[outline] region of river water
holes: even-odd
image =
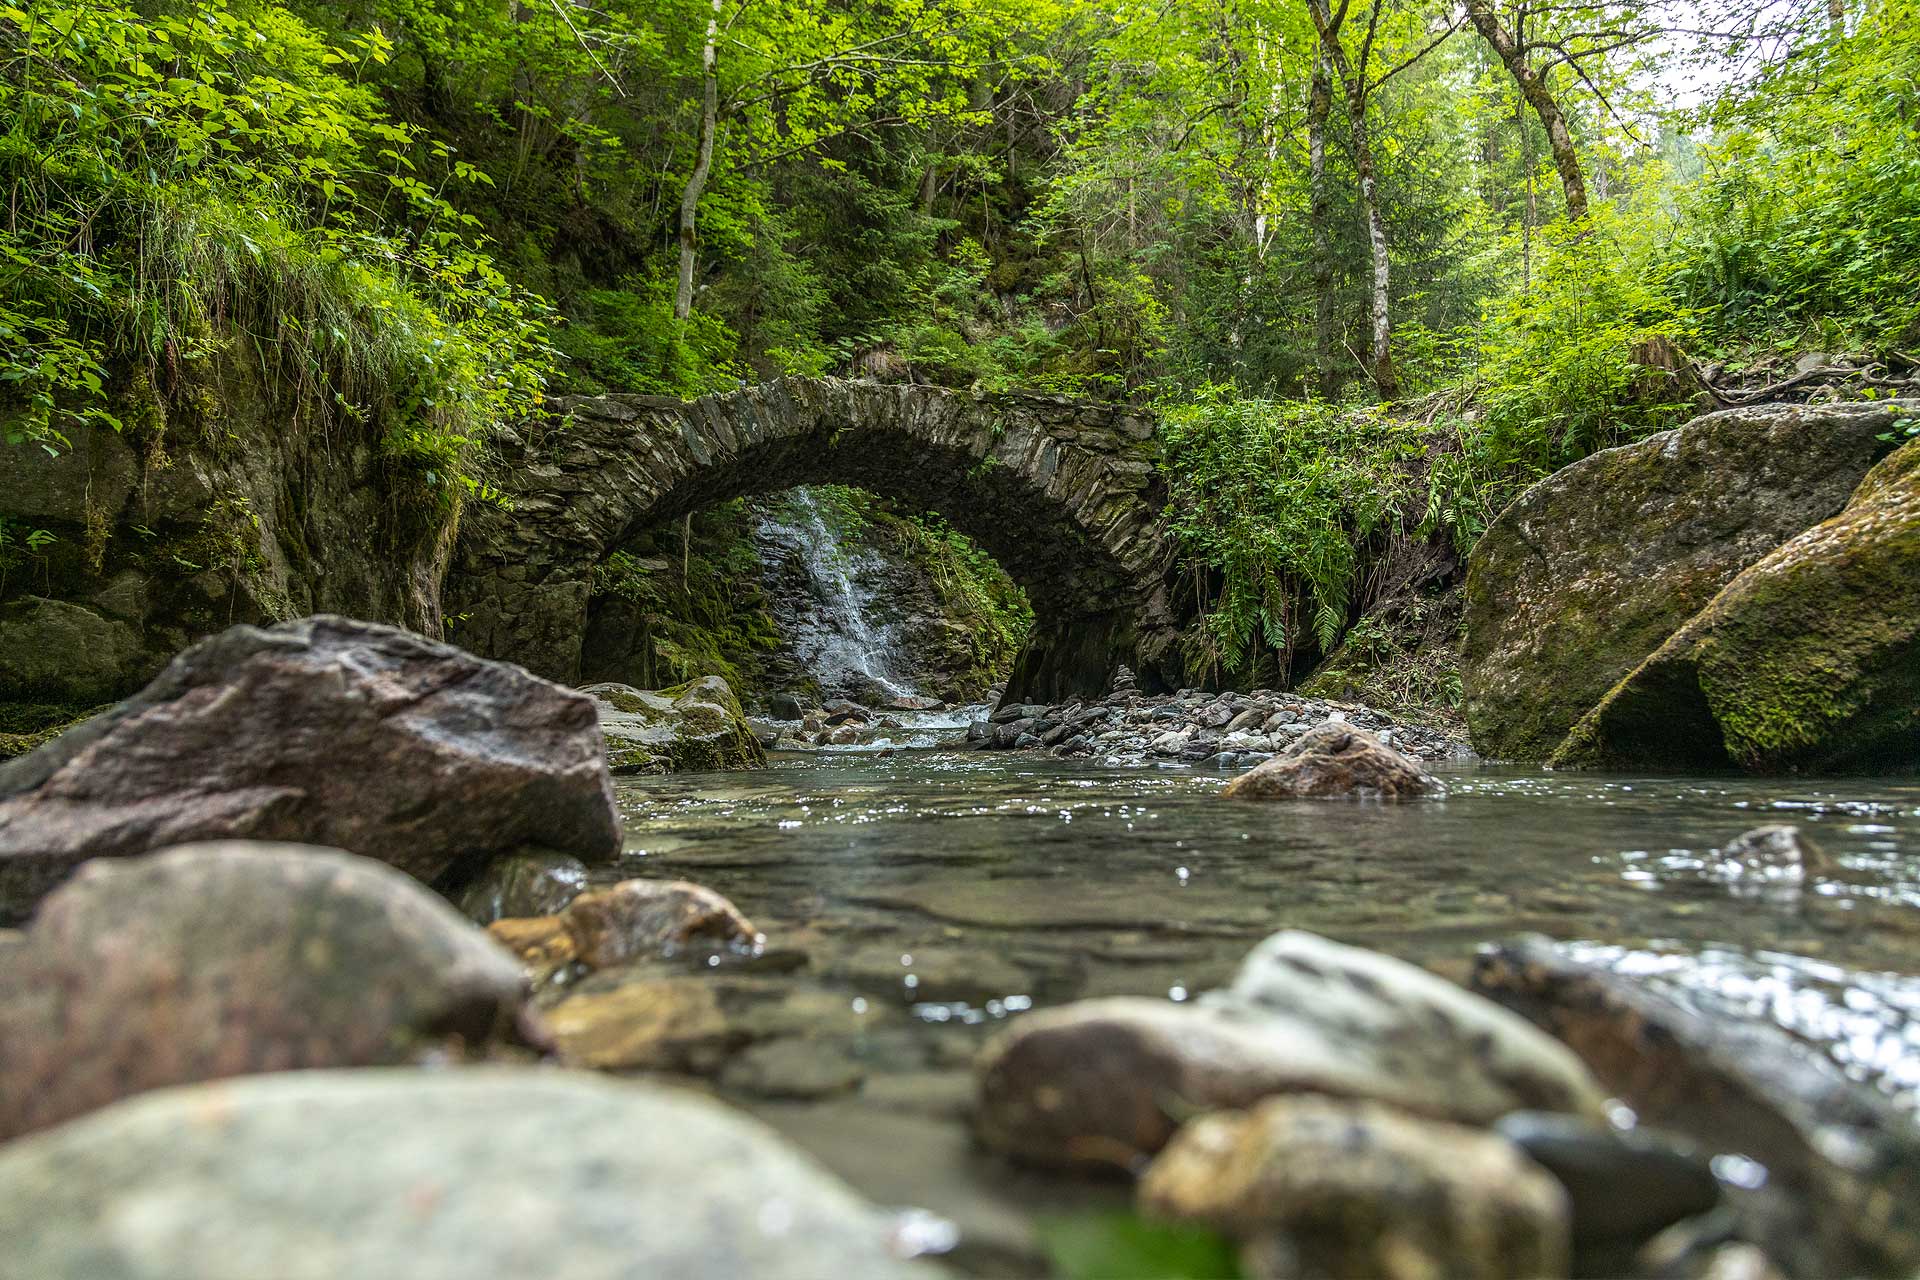
[[[767,935],[767,953],[740,966],[754,990],[806,1015],[746,1020],[747,1064],[717,1073],[718,1085],[882,1202],[923,1205],[960,1223],[979,1269],[1010,1272],[1031,1266],[1031,1215],[1103,1202],[1112,1190],[1070,1188],[1013,1171],[970,1149],[964,1131],[970,1060],[987,1034],[1026,1009],[1111,993],[1185,998],[1223,982],[1254,941],[1281,927],[1309,929],[1465,977],[1478,943],[1530,932],[1587,944],[1595,956],[1667,986],[1777,1021],[1909,1106],[1920,1089],[1920,828],[1920,782],[1621,776],[1465,764],[1442,770],[1447,799],[1402,805],[1315,801],[1260,805],[1221,800],[1221,775],[1188,768],[1125,767],[1006,753],[922,751],[777,757],[766,771],[621,780],[618,795],[629,833],[621,875],[687,877],[726,893]],[[1802,883],[1731,874],[1712,851],[1744,830],[1793,822],[1836,863],[1835,873]]]

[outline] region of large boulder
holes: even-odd
[[[1250,955],[1232,985],[1190,1004],[1127,997],[1090,1000],[1022,1016],[982,1051],[976,1126],[987,1144],[1031,1162],[1051,1164],[1129,1164],[1160,1149],[1191,1111],[1243,1107],[1273,1094],[1306,1093],[1374,1100],[1432,1118],[1485,1126],[1509,1111],[1537,1108],[1599,1118],[1605,1096],[1568,1049],[1496,1005],[1405,962],[1291,930],[1271,937]]]
[[[723,677],[709,676],[659,691],[646,691],[615,683],[592,684],[583,690],[593,698],[607,745],[610,765],[616,773],[656,773],[764,767],[765,754],[738,701]]]
[[[1524,1280],[1565,1274],[1570,1254],[1566,1195],[1554,1178],[1499,1135],[1419,1118],[1377,1104],[1305,1097],[1270,1099],[1251,1111],[1205,1115],[1189,1123],[1148,1169],[1139,1186],[1141,1208],[1155,1216],[1204,1224],[1243,1241],[1243,1269],[1253,1280],[1288,1280],[1305,1275],[1340,1280]]]
[[[1443,793],[1443,789],[1418,760],[1398,752],[1373,735],[1350,724],[1332,721],[1312,727],[1277,755],[1231,780],[1222,791],[1223,796],[1256,800],[1341,797],[1400,800]]]
[[[1666,642],[1622,679],[1573,730],[1554,758],[1558,763],[1685,767],[1738,767],[1766,771],[1845,769],[1909,770],[1920,766],[1920,439],[1874,466],[1842,513],[1796,536],[1739,574]]]
[[[0,1139],[38,1129],[147,1089],[238,1074],[305,1068],[401,1063],[426,1054],[477,1052],[522,1038],[524,981],[514,960],[434,893],[390,868],[334,850],[242,841],[184,846],[145,858],[94,862],[49,896],[0,969]]]
[[[348,849],[430,880],[459,864],[534,844],[592,860],[617,854],[621,835],[592,700],[525,672],[398,629],[323,615],[269,628],[238,626],[185,650],[142,692],[30,754],[0,766],[0,920],[19,915],[86,858],[130,856],[189,840],[239,838],[301,841]]]
[[[1840,511],[1869,468],[1891,448],[1883,438],[1900,416],[1920,413],[1920,402],[1858,405],[1770,405],[1715,413],[1637,443],[1595,454],[1534,485],[1500,514],[1476,546],[1469,563],[1462,673],[1467,713],[1475,748],[1485,756],[1543,760],[1610,688],[1662,644],[1742,570],[1802,531]]]
[[[838,1280],[909,1280],[941,1273],[907,1260],[912,1234],[753,1121],[692,1093],[548,1069],[475,1068],[451,1071],[385,1070],[290,1073],[150,1094],[0,1150],[0,1238],[8,1243],[0,1271],[41,1280],[388,1280],[523,1280],[531,1275],[573,1280],[729,1280],[749,1276],[834,1277]]]

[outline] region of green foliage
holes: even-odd
[[[1142,1280],[1234,1280],[1242,1274],[1233,1245],[1218,1233],[1193,1225],[1152,1222],[1131,1213],[1084,1214],[1048,1217],[1036,1221],[1036,1228],[1056,1273],[1068,1280],[1109,1280],[1117,1276]]]
[[[673,318],[671,292],[663,282],[646,282],[636,288],[588,290],[584,295],[578,322],[559,331],[555,345],[568,362],[564,377],[573,389],[597,391],[611,390],[694,397],[738,386],[746,371],[734,361],[737,338],[720,318],[698,311],[683,321]]]
[[[1479,366],[1487,431],[1472,447],[1484,451],[1491,466],[1542,475],[1593,452],[1672,425],[1690,415],[1696,406],[1670,389],[1661,375],[1644,367],[1651,353],[1674,350],[1693,335],[1692,319],[1672,304],[1658,266],[1647,261],[1648,246],[1657,232],[1641,221],[1631,232],[1608,210],[1573,229],[1564,224],[1538,233],[1532,277],[1490,299],[1482,321]]]
[[[14,434],[58,448],[73,427],[93,420],[116,425],[103,402],[107,369],[127,363],[164,372],[168,384],[236,339],[263,346],[291,376],[309,378],[347,419],[380,418],[387,457],[451,499],[460,495],[467,431],[536,402],[548,363],[542,304],[514,287],[476,246],[472,222],[443,195],[447,185],[490,180],[416,127],[393,123],[358,74],[388,58],[390,43],[375,30],[335,45],[277,4],[203,0],[144,10],[120,3],[48,3],[0,7],[0,177],[12,194],[10,218],[0,234],[0,380],[27,410]]]
[[[1244,674],[1270,654],[1285,672],[1298,649],[1330,651],[1346,628],[1370,542],[1388,533],[1460,532],[1457,528],[1426,521],[1452,521],[1472,505],[1430,493],[1425,462],[1440,438],[1433,428],[1375,409],[1344,409],[1321,403],[1237,398],[1226,388],[1208,387],[1163,409],[1164,472],[1172,494],[1165,515],[1182,544],[1196,584],[1204,624],[1192,638],[1188,659],[1198,668]],[[1434,472],[1433,483],[1457,481],[1460,472]]]
[[[1700,113],[1700,123],[1715,131],[1702,148],[1702,177],[1683,194],[1684,217],[1672,250],[1674,289],[1707,317],[1709,334],[1724,341],[1802,339],[1829,347],[1895,348],[1920,341],[1920,120],[1914,109],[1916,80],[1920,80],[1920,7],[1911,0],[1878,0],[1863,7],[1849,32],[1803,39],[1795,56],[1781,58]]]

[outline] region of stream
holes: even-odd
[[[1399,806],[1332,802],[1243,804],[1221,801],[1218,772],[935,749],[777,756],[766,771],[620,779],[617,792],[628,833],[624,860],[606,876],[687,877],[728,895],[767,935],[763,956],[726,962],[744,1005],[724,1069],[700,1073],[880,1202],[920,1206],[959,1226],[961,1266],[996,1275],[1035,1270],[1034,1216],[1124,1204],[1125,1188],[1029,1175],[972,1149],[965,1128],[972,1055],[996,1028],[1028,1009],[1111,993],[1186,998],[1223,982],[1254,942],[1279,928],[1299,928],[1390,953],[1464,981],[1477,944],[1531,932],[1590,945],[1593,956],[1676,991],[1775,1020],[1908,1108],[1920,1089],[1920,782],[1605,775],[1469,764],[1441,768],[1447,799]],[[1744,830],[1791,822],[1837,863],[1837,871],[1808,884],[1738,874],[1712,851]]]

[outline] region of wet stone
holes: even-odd
[[[1307,1097],[1270,1098],[1250,1111],[1205,1115],[1187,1124],[1143,1175],[1138,1194],[1142,1211],[1157,1217],[1197,1222],[1226,1232],[1242,1242],[1243,1269],[1256,1280],[1314,1276],[1414,1280],[1443,1276],[1488,1280],[1520,1280],[1565,1274],[1569,1255],[1566,1196],[1551,1176],[1496,1134],[1414,1117],[1377,1104]]]
[[[815,1099],[853,1091],[865,1078],[867,1069],[847,1055],[839,1044],[807,1037],[785,1037],[746,1048],[729,1062],[719,1078],[722,1088],[768,1098]]]
[[[1515,1112],[1501,1118],[1495,1130],[1555,1176],[1568,1194],[1574,1243],[1643,1242],[1674,1223],[1710,1211],[1719,1203],[1720,1189],[1709,1163],[1687,1142],[1649,1130],[1622,1130],[1549,1113]]]

